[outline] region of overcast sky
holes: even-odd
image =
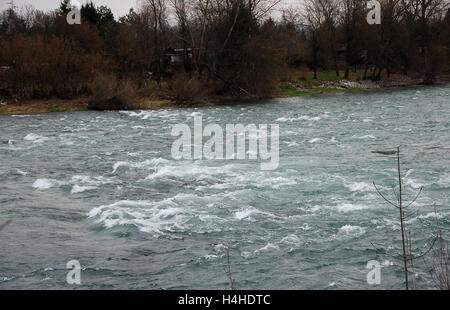
[[[92,0],[97,5],[106,5],[111,8],[116,18],[124,15],[128,12],[131,7],[138,7],[142,0]],[[37,9],[43,10],[45,11],[54,9],[59,7],[60,0],[14,0],[15,5],[19,7],[26,5],[31,5]],[[11,0],[0,0],[0,10],[4,10],[8,7]],[[297,3],[302,0],[282,0],[284,5],[288,4]],[[85,0],[77,0],[81,3],[88,2]]]

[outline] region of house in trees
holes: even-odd
[[[192,48],[186,48],[174,49],[170,47],[165,50],[165,51],[162,57],[162,61],[166,70],[177,71],[183,68],[187,71],[190,71],[192,66],[193,52]]]

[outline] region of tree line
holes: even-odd
[[[161,93],[173,91],[189,97],[189,92],[207,90],[215,95],[264,97],[272,95],[276,91],[280,81],[293,70],[301,68],[314,72],[314,79],[320,70],[332,70],[337,75],[348,79],[350,70],[361,70],[364,79],[376,80],[395,73],[419,77],[431,84],[438,75],[450,71],[450,8],[448,0],[381,0],[381,24],[369,25],[366,19],[368,12],[365,0],[305,0],[302,8],[284,8],[280,18],[273,18],[272,12],[279,0],[144,0],[139,10],[130,9],[129,13],[115,20],[110,8],[88,2],[81,7],[82,22],[78,25],[68,25],[66,17],[71,8],[69,0],[63,0],[59,8],[47,13],[30,7],[17,8],[13,4],[0,14],[0,97],[45,98],[53,96],[71,98],[92,93],[92,82],[100,75],[107,75],[110,79],[131,81],[136,89]]]

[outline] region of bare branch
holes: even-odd
[[[400,208],[400,207],[396,205],[386,198],[380,191],[377,187],[375,182],[373,182],[373,184],[376,190],[381,197],[387,202],[398,209]]]

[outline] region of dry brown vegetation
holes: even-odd
[[[137,88],[131,80],[126,80],[118,81],[114,76],[110,75],[100,74],[90,83],[89,87],[92,97],[88,105],[89,109],[96,110],[131,110],[140,108],[139,101],[137,94]]]
[[[89,106],[97,108],[135,108],[135,92],[155,100],[173,100],[182,104],[207,98],[226,97],[262,98],[276,95],[283,83],[309,82],[309,72],[313,71],[313,78],[319,80],[319,73],[333,71],[337,77],[351,79],[352,71],[361,72],[359,80],[378,80],[385,76],[400,74],[421,78],[425,83],[431,83],[440,75],[450,72],[450,15],[448,0],[428,0],[382,1],[382,25],[368,25],[366,21],[367,9],[361,0],[306,0],[307,11],[285,10],[281,19],[276,21],[269,17],[276,0],[145,0],[141,8],[115,20],[109,8],[88,3],[82,7],[82,25],[67,25],[68,0],[63,0],[60,8],[50,12],[11,7],[0,14],[0,99],[17,100],[56,98],[68,99],[82,97],[91,94],[98,97]],[[169,16],[175,17],[177,23],[169,23]],[[99,85],[102,74],[106,85]],[[106,96],[107,89],[114,90]]]
[[[171,79],[169,83],[170,94],[171,98],[174,102],[178,104],[182,104],[200,102],[205,99],[206,99],[208,94],[207,91],[206,83],[196,77],[183,74],[179,74]]]

